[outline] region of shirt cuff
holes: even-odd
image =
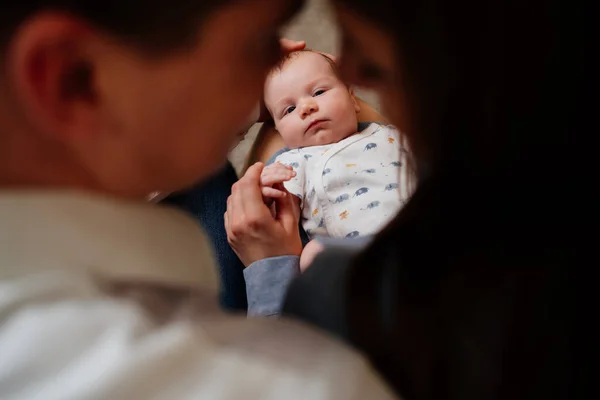
[[[254,262],[244,270],[244,276],[246,283],[246,287],[248,302],[248,316],[275,316],[280,314],[285,296],[289,285],[292,281],[300,272],[298,256],[281,256],[264,259]]]

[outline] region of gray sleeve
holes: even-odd
[[[254,262],[244,270],[248,303],[248,316],[275,316],[280,314],[284,299],[289,285],[294,278],[300,273],[298,256],[282,256],[264,259]]]

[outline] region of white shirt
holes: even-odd
[[[407,175],[407,151],[403,148],[401,134],[392,126],[385,126],[372,123],[363,131],[332,144],[294,149],[279,155],[276,160],[295,169],[296,176],[283,184],[287,190],[301,199],[302,225],[309,236],[350,237],[367,236],[375,234],[392,220],[407,200],[410,194]]]
[[[122,201],[79,193],[59,192],[0,192],[0,399],[313,399],[386,399],[394,397],[372,371],[364,359],[341,344],[292,321],[272,320],[252,320],[223,313],[217,308],[217,282],[207,242],[195,222],[176,211],[152,204]]]

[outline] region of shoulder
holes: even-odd
[[[283,154],[290,151],[288,148],[284,148],[277,150],[268,160],[265,165],[269,165],[272,164],[277,161],[277,158]]]
[[[373,142],[372,147],[385,144],[394,146],[392,147],[398,150],[407,148],[407,138],[393,125],[386,125],[378,123],[371,123],[360,132],[364,139],[367,139]]]
[[[374,122],[369,125],[362,131],[368,134],[379,135],[381,136],[388,135],[398,136],[400,133],[397,128],[393,125],[388,124],[388,125],[383,124]]]
[[[171,398],[208,397],[235,399],[250,397],[339,399],[358,398],[355,392],[367,397],[370,390],[380,398],[391,398],[389,393],[369,367],[364,359],[341,344],[292,321],[254,320],[226,315],[201,294],[167,289],[114,286],[85,275],[52,273],[30,276],[2,284],[7,294],[0,299],[0,353],[11,368],[0,375],[0,398],[11,398],[17,393],[25,397],[44,391],[45,397],[142,398],[165,397]]]

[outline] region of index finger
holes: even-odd
[[[280,41],[280,45],[284,53],[287,53],[295,51],[304,49],[306,46],[306,42],[302,41],[296,41],[285,38],[281,38]]]
[[[265,167],[262,162],[256,162],[248,168],[242,178],[237,182],[244,183],[252,183],[253,181],[257,183],[260,181],[260,177],[262,172]]]
[[[245,205],[252,207],[258,202],[263,205],[260,181],[261,183],[261,175],[265,165],[259,161],[248,168],[244,175],[238,182],[238,186],[242,192],[242,196],[244,200]]]
[[[238,183],[240,187],[239,199],[243,199],[243,206],[247,222],[259,223],[265,227],[269,225],[268,222],[270,220],[274,221],[269,209],[265,204],[263,200],[262,188],[260,184],[261,175],[263,168],[263,164],[259,162],[250,167],[242,179]]]
[[[253,200],[258,196],[252,192],[258,191],[258,195],[262,204],[262,193],[259,184],[260,175],[262,171],[263,167],[262,163],[255,163],[247,169],[246,173],[232,186],[231,194],[227,200],[227,220],[226,224],[230,226],[226,228],[229,237],[234,237],[236,233],[234,228],[240,224],[247,225],[248,218],[247,207],[257,200]]]

